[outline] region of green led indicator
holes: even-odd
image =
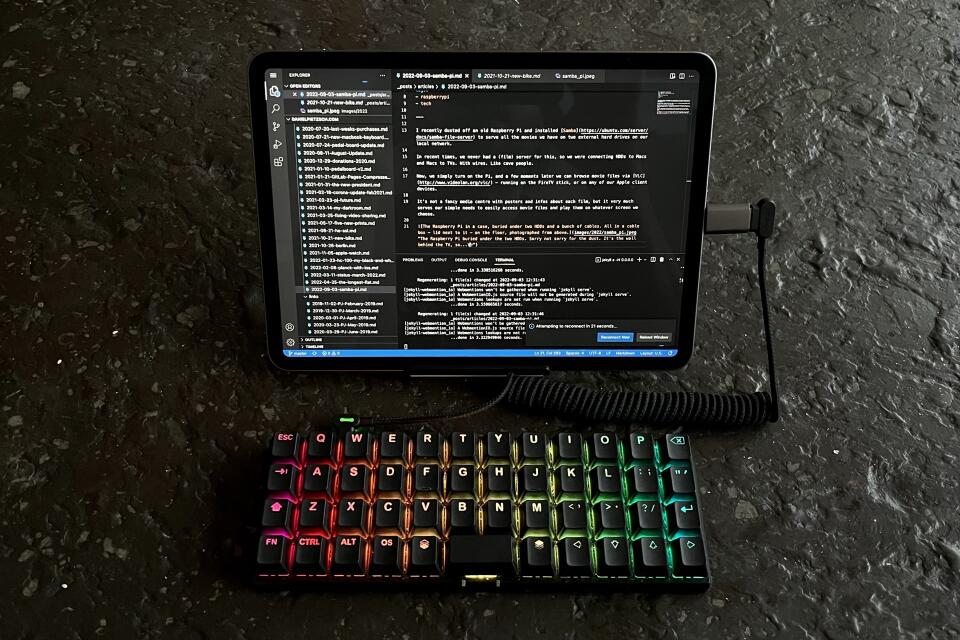
[[[342,416],[338,419],[340,423],[353,423],[357,420],[354,417],[350,416]]]

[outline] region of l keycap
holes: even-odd
[[[620,479],[620,471],[616,466],[608,465],[595,467],[591,472],[591,497],[596,498],[602,495],[612,495],[619,496],[621,492]]]

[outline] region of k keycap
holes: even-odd
[[[706,563],[702,540],[698,538],[678,538],[672,542],[673,571],[676,575],[693,576],[706,576]]]
[[[583,469],[580,465],[561,465],[557,470],[558,484],[562,494],[574,494],[579,495],[584,493],[585,489]]]
[[[602,539],[597,545],[597,574],[604,576],[622,576],[629,574],[628,547],[625,538],[616,537]]]
[[[294,554],[294,564],[293,571],[296,573],[327,574],[327,542],[324,538],[317,536],[301,536],[296,541],[296,546]]]
[[[262,535],[259,541],[257,553],[257,570],[264,573],[286,573],[289,568],[288,564],[290,541],[285,537],[273,535]]]
[[[334,546],[333,563],[331,569],[332,573],[348,575],[360,575],[364,573],[363,561],[365,554],[365,541],[360,536],[350,535],[338,535],[334,540]]]
[[[522,541],[520,548],[520,574],[532,576],[548,576],[553,574],[551,546],[550,537],[529,537]]]

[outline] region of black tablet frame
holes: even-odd
[[[638,370],[673,369],[685,365],[691,356],[694,343],[704,216],[707,195],[716,81],[716,66],[708,54],[697,52],[399,52],[377,51],[262,52],[250,62],[248,72],[265,309],[266,313],[267,352],[272,363],[280,369],[296,371],[389,371],[428,375],[495,375],[509,372],[530,373],[552,370]],[[420,68],[425,69],[476,68],[651,69],[692,69],[701,74],[694,137],[694,158],[687,230],[684,285],[682,294],[676,357],[556,357],[480,358],[394,357],[384,358],[358,357],[291,358],[283,354],[279,301],[279,289],[268,138],[266,104],[264,97],[264,75],[268,68]]]

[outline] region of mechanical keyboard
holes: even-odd
[[[335,584],[347,583],[544,585],[651,587],[662,590],[705,589],[710,583],[689,437],[673,433],[657,439],[648,434],[503,432],[441,434],[430,430],[412,432],[329,429],[305,434],[284,432],[273,435],[255,570],[261,582]]]

